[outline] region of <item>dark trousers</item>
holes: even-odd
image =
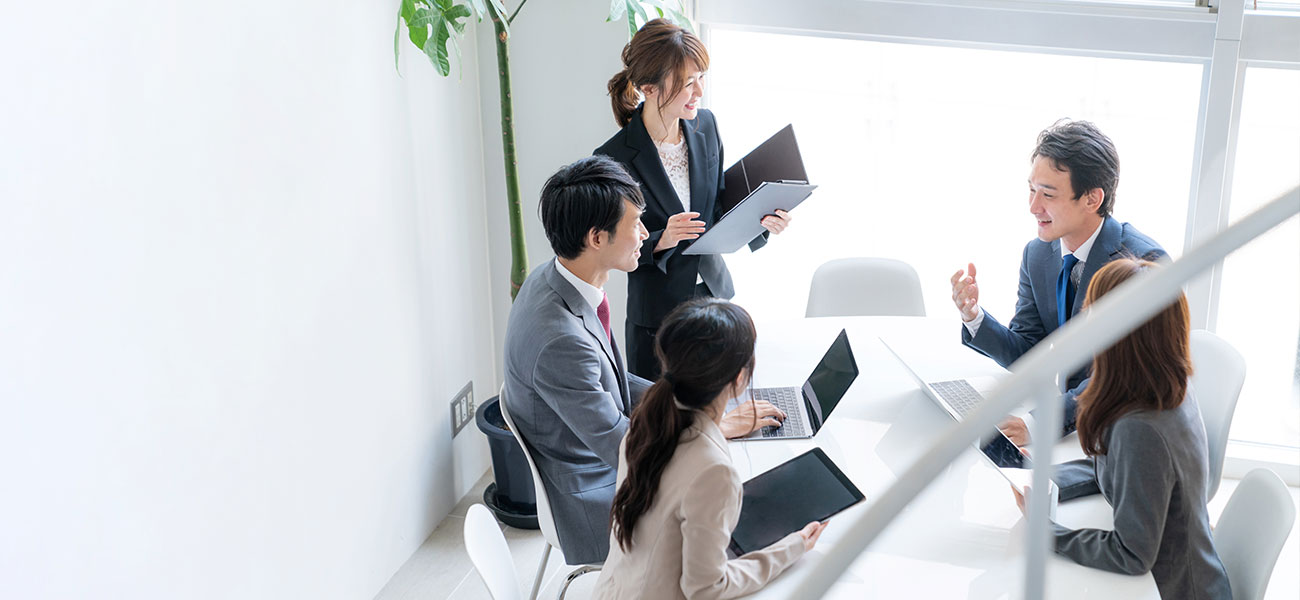
[[[627,368],[630,372],[653,382],[657,380],[661,371],[659,362],[654,352],[656,334],[659,326],[649,327],[637,325],[628,320],[625,325]],[[709,289],[705,284],[701,283],[696,286],[696,297],[712,295]]]

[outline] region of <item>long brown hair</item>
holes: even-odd
[[[1163,410],[1176,408],[1183,402],[1192,368],[1189,347],[1189,312],[1186,296],[1180,292],[1178,299],[1132,332],[1095,357],[1090,382],[1078,398],[1077,428],[1081,445],[1088,456],[1107,454],[1106,435],[1110,427],[1123,415],[1136,410]],[[1153,262],[1123,257],[1108,264],[1094,275],[1088,288],[1085,304],[1090,304],[1139,273],[1157,267]]]
[[[708,53],[703,43],[698,37],[667,20],[661,18],[648,21],[624,47],[621,57],[624,68],[609,80],[608,89],[616,122],[620,128],[627,126],[640,100],[637,89],[641,85],[656,85],[665,93],[664,98],[674,98],[684,87],[692,61],[700,71],[707,71],[709,63]],[[663,88],[672,75],[674,89],[668,90]]]
[[[673,455],[682,434],[702,410],[707,407],[744,372],[748,375],[753,371],[756,330],[748,313],[737,305],[719,298],[697,298],[683,304],[668,315],[656,335],[655,350],[663,372],[633,411],[625,440],[624,463],[627,475],[615,494],[612,511],[612,527],[620,546],[625,550],[630,549],[635,524],[653,503],[662,474]],[[710,418],[700,413],[697,418]]]

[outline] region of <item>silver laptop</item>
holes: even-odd
[[[858,375],[859,371],[845,329],[841,331],[815,369],[801,387],[759,388],[750,390],[751,398],[770,402],[785,413],[788,418],[779,426],[763,428],[740,440],[810,438],[818,432]]]
[[[926,382],[882,337],[881,342],[905,368],[910,375],[932,400],[958,421],[963,420],[966,415],[974,411],[984,399],[981,390],[986,391],[992,389],[997,380],[992,377],[978,377],[944,381]],[[980,448],[987,459],[999,468],[1030,468],[1030,462],[1008,438],[995,428],[995,432],[981,439]]]

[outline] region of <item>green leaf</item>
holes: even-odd
[[[684,14],[677,10],[673,9],[669,9],[672,16],[672,20],[677,24],[693,34],[696,33],[691,22]]]
[[[629,10],[626,16],[627,16],[629,31],[629,40],[634,37],[638,28],[637,27],[635,21],[635,14],[633,10]]]
[[[450,38],[449,30],[446,25],[446,21],[444,19],[434,26],[433,44],[425,44],[424,51],[441,75],[446,76],[450,75],[450,64],[448,58],[448,51],[446,46]]]
[[[395,28],[393,49],[394,53],[395,69],[400,77],[400,35],[402,24],[402,17],[399,13]]]
[[[606,22],[611,22],[622,19],[627,9],[627,0],[611,0],[610,10]]]
[[[484,0],[470,0],[475,13],[477,16],[477,20],[481,22],[484,17],[488,15],[488,11],[487,4],[485,4]]]
[[[629,7],[635,10],[636,16],[640,18],[642,23],[648,22],[650,20],[645,10],[640,1],[636,0],[629,0],[628,3]]]
[[[417,26],[409,28],[409,37],[412,43],[418,48],[423,50],[428,39],[428,28],[427,24],[421,24]]]
[[[401,0],[401,2],[399,14],[402,19],[409,21],[415,11],[415,4],[414,0]]]

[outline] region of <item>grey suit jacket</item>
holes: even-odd
[[[1009,327],[999,323],[988,311],[973,338],[966,327],[962,327],[962,340],[964,344],[990,357],[1004,367],[1011,365],[1036,344],[1058,328],[1056,288],[1062,262],[1059,240],[1049,243],[1034,238],[1024,249],[1020,271],[1016,311]],[[1083,304],[1088,286],[1094,274],[1111,261],[1125,257],[1160,260],[1168,256],[1161,246],[1129,224],[1106,217],[1085,264],[1070,314],[1077,314]],[[1086,387],[1090,367],[1086,367],[1068,377],[1063,398],[1063,434],[1075,429],[1076,397]]]
[[[1094,529],[1071,530],[1055,524],[1055,551],[1083,565],[1126,574],[1152,573],[1162,598],[1195,599],[1231,599],[1231,592],[1225,569],[1214,548],[1206,504],[1208,453],[1206,433],[1195,398],[1191,392],[1178,408],[1157,411],[1143,410],[1122,415],[1106,433],[1107,454],[1058,465],[1056,475],[1061,501],[1101,492],[1114,509],[1114,531]]]
[[[569,564],[602,563],[608,552],[610,514],[615,488],[618,449],[628,425],[627,415],[650,383],[634,375],[629,379],[616,346],[605,334],[595,311],[560,273],[553,260],[533,271],[524,283],[511,309],[505,340],[505,402],[538,467],[550,501],[559,540]]]

